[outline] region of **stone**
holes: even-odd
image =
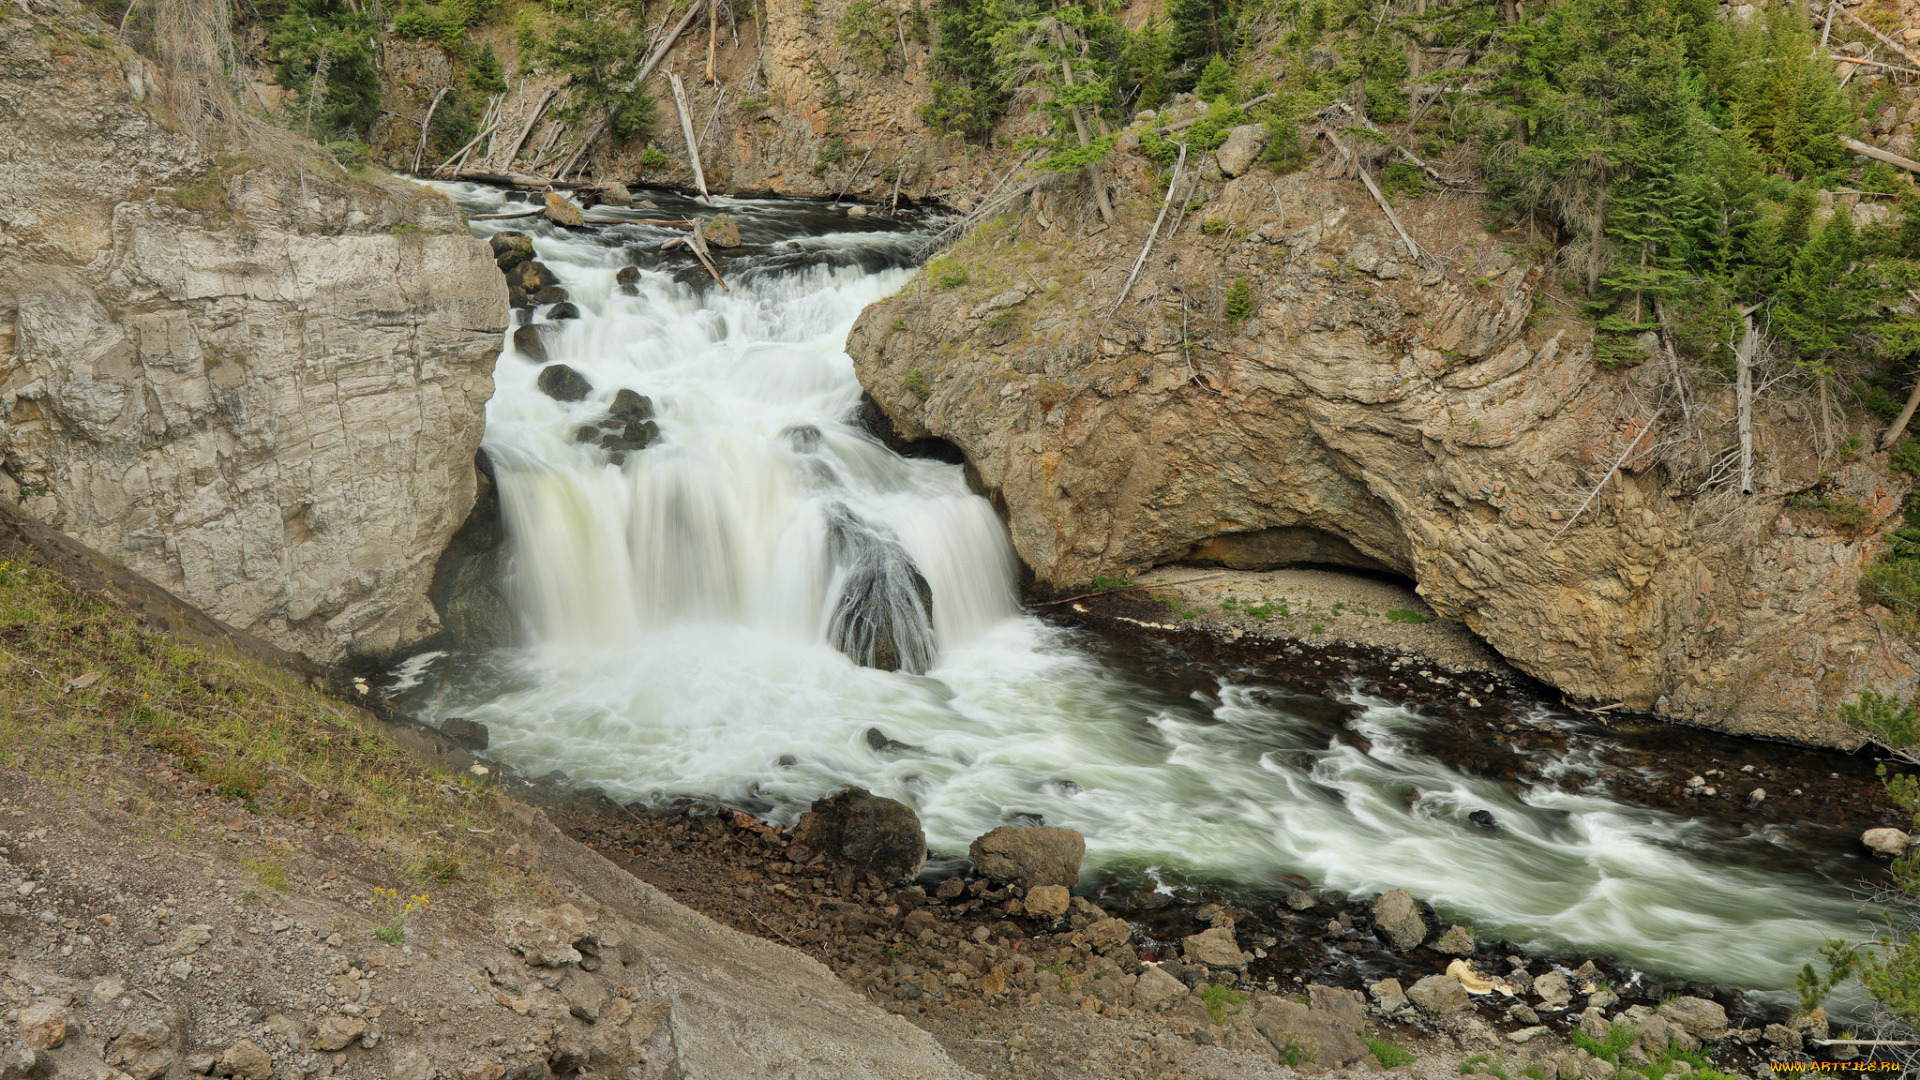
[[[172,1033],[166,1024],[158,1021],[149,1021],[129,1026],[109,1044],[105,1059],[108,1064],[118,1067],[135,1080],[153,1080],[166,1072],[173,1062],[173,1055],[170,1048]]]
[[[1088,925],[1082,933],[1084,942],[1097,951],[1104,952],[1129,942],[1132,936],[1132,928],[1126,920],[1107,916]]]
[[[1290,891],[1286,899],[1287,906],[1291,909],[1297,911],[1305,911],[1314,909],[1317,905],[1317,901],[1313,895],[1305,890],[1296,888]]]
[[[1571,1000],[1571,988],[1565,976],[1556,971],[1538,977],[1533,980],[1533,990],[1544,1007],[1556,1011],[1566,1008]]]
[[[1418,980],[1407,991],[1407,996],[1414,1006],[1427,1015],[1441,1017],[1464,1011],[1471,1006],[1471,1000],[1466,989],[1457,978],[1445,975],[1431,975]]]
[[[1070,892],[1064,885],[1042,885],[1029,890],[1024,899],[1024,908],[1029,915],[1042,918],[1057,918],[1066,914],[1070,906]]]
[[[562,321],[580,318],[580,312],[577,306],[570,302],[562,301],[553,305],[547,313],[547,318],[551,321]]]
[[[1799,1032],[1784,1024],[1772,1023],[1763,1027],[1762,1036],[1765,1041],[1784,1050],[1797,1051],[1802,1050],[1803,1040]]]
[[[1605,1040],[1611,1033],[1612,1025],[1602,1009],[1588,1008],[1581,1013],[1578,1024],[1579,1030],[1595,1040]]]
[[[621,388],[616,393],[609,410],[609,416],[625,421],[638,421],[650,419],[655,415],[652,401],[647,397],[627,388]]]
[[[502,231],[489,238],[489,243],[497,265],[501,271],[506,272],[534,258],[533,240],[528,234],[512,231]]]
[[[529,965],[537,967],[561,967],[578,962],[583,958],[575,946],[588,938],[589,929],[582,912],[572,904],[562,904],[555,908],[537,912],[510,921],[505,940],[506,944],[524,957]]]
[[[1400,981],[1394,978],[1385,978],[1369,985],[1368,991],[1380,1012],[1387,1015],[1393,1015],[1411,1006]]]
[[[1358,1063],[1370,1056],[1370,1051],[1361,1039],[1355,1026],[1336,1015],[1305,1007],[1291,1000],[1263,997],[1252,1011],[1253,1026],[1286,1058],[1322,1068],[1341,1068]]]
[[[532,325],[525,325],[515,329],[512,335],[512,347],[525,358],[535,363],[543,363],[548,359],[540,329]]]
[[[1506,1037],[1510,1041],[1517,1044],[1525,1044],[1542,1035],[1547,1033],[1549,1029],[1544,1026],[1536,1025],[1509,1032]]]
[[[1418,946],[1425,938],[1428,929],[1413,898],[1404,890],[1392,890],[1379,897],[1372,906],[1372,914],[1376,927],[1385,933],[1394,947],[1401,951],[1408,951]]]
[[[42,999],[31,1003],[21,1010],[19,1017],[19,1027],[22,1040],[34,1049],[43,1051],[54,1049],[62,1045],[67,1038],[70,1019],[66,1006],[56,1001]]]
[[[711,246],[728,248],[741,246],[742,242],[738,224],[732,215],[723,213],[702,222],[702,234]]]
[[[1250,959],[1238,946],[1232,929],[1227,927],[1215,927],[1198,934],[1186,937],[1183,942],[1182,953],[1189,961],[1206,964],[1209,968],[1243,969]]]
[[[1433,947],[1436,951],[1449,955],[1465,957],[1472,955],[1475,950],[1475,942],[1469,931],[1462,926],[1453,925],[1436,941]]]
[[[454,717],[442,721],[440,728],[442,733],[457,743],[473,750],[486,750],[489,744],[489,733],[487,725],[462,718]]]
[[[1078,831],[1063,828],[1001,826],[978,838],[970,845],[969,854],[976,872],[997,883],[1017,885],[1024,889],[1045,885],[1075,886],[1078,882],[1080,867],[1085,854],[1085,839]]]
[[[1470,994],[1486,994],[1494,991],[1498,985],[1498,981],[1481,972],[1465,959],[1455,959],[1448,964],[1445,973],[1459,980]]]
[[[1308,985],[1309,1004],[1313,1010],[1338,1017],[1342,1022],[1356,1029],[1364,1027],[1366,1014],[1365,998],[1357,991],[1316,983]]]
[[[343,1016],[330,1016],[320,1020],[311,1043],[313,1049],[322,1052],[333,1052],[343,1050],[367,1033],[368,1025],[363,1019]]]
[[[1866,830],[1861,836],[1861,843],[1876,854],[1895,857],[1905,854],[1911,842],[1909,835],[1900,829],[1885,827]]]
[[[540,306],[558,304],[569,300],[570,295],[564,287],[557,285],[543,287],[529,294],[529,300],[533,305]]]
[[[1526,1025],[1536,1025],[1539,1021],[1538,1014],[1529,1006],[1522,1002],[1516,1002],[1508,1008],[1508,1017],[1518,1023]]]
[[[547,266],[536,260],[530,260],[517,266],[506,275],[509,284],[520,287],[530,295],[537,293],[542,289],[560,285],[559,279]]]
[[[1663,1002],[1658,1009],[1658,1014],[1704,1042],[1719,1042],[1726,1037],[1728,1026],[1727,1016],[1723,1007],[1709,1000],[1691,996],[1682,996]]]
[[[598,444],[604,449],[619,452],[630,452],[646,449],[659,435],[658,425],[652,421],[630,422],[618,431],[599,435]]]
[[[544,214],[554,224],[566,227],[579,227],[585,223],[581,208],[569,198],[556,191],[548,191],[544,198]]]
[[[115,1001],[126,993],[125,979],[118,975],[108,975],[95,980],[90,989],[89,995],[96,1004],[108,1004]]]
[[[194,924],[182,928],[175,936],[173,941],[168,945],[167,954],[173,956],[185,956],[195,953],[211,940],[212,927],[205,924]]]
[[[631,205],[633,200],[630,190],[624,185],[619,183],[609,183],[600,189],[599,200],[603,204],[616,207],[627,207]]]
[[[616,274],[616,283],[622,285],[634,285],[640,278],[640,269],[636,266],[631,265],[620,268]]]
[[[1238,177],[1249,171],[1270,142],[1272,134],[1264,124],[1246,124],[1229,129],[1225,142],[1214,152],[1221,171],[1230,177]]]
[[[563,402],[575,402],[583,400],[592,392],[592,384],[572,368],[564,364],[553,364],[542,369],[537,378],[537,386],[540,391],[555,400]]]
[[[232,1044],[221,1056],[219,1068],[227,1074],[245,1080],[273,1080],[273,1061],[271,1055],[249,1040],[242,1039]]]
[[[591,1023],[599,1020],[611,995],[610,986],[606,980],[586,972],[574,972],[559,989],[572,1016]]]
[[[870,874],[887,884],[910,882],[927,861],[926,841],[917,816],[912,809],[896,801],[877,796],[862,788],[854,787],[816,801],[795,825],[789,855],[793,862],[805,862],[817,855],[824,855],[828,861],[860,878]]]
[[[864,218],[868,216],[869,211],[867,207],[856,204],[847,208],[847,216],[854,218]]]
[[[1159,964],[1145,964],[1139,974],[1133,988],[1133,1008],[1150,1013],[1162,1011],[1170,1005],[1185,998],[1189,992],[1187,986],[1168,972]]]

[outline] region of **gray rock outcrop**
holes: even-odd
[[[303,184],[281,134],[250,154],[215,156],[148,113],[156,77],[143,60],[117,45],[54,56],[55,37],[21,18],[0,26],[1,147],[11,171],[0,191],[0,474],[0,497],[122,562],[225,622],[321,660],[387,652],[435,633],[439,622],[427,594],[436,559],[475,499],[474,461],[506,313],[505,290],[487,244],[470,237],[459,214],[443,197],[414,185],[307,168]]]

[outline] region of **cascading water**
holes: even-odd
[[[632,224],[571,233],[522,223],[583,314],[549,328],[544,349],[592,384],[584,400],[563,404],[535,388],[540,367],[509,347],[499,362],[487,429],[513,554],[509,586],[525,638],[513,648],[410,667],[427,717],[463,716],[489,725],[494,752],[531,775],[556,768],[626,799],[705,796],[789,819],[820,794],[853,782],[916,807],[935,852],[957,857],[973,837],[1006,822],[1042,820],[1084,832],[1090,867],[1119,875],[1261,886],[1289,873],[1354,893],[1403,887],[1484,933],[1543,951],[1599,950],[1651,971],[1781,991],[1822,941],[1858,931],[1845,858],[1824,869],[1789,858],[1793,841],[1778,829],[1737,828],[1615,802],[1599,779],[1575,792],[1479,777],[1410,748],[1433,717],[1348,691],[1309,702],[1250,683],[1186,697],[1097,658],[1075,635],[1020,612],[1011,547],[987,502],[968,493],[959,467],[897,457],[854,424],[861,392],[841,345],[860,309],[905,284],[912,237],[797,204],[720,201],[739,218],[750,254],[722,261],[732,292],[709,286],[658,250],[678,233]],[[642,451],[612,451],[579,429],[609,422],[621,390],[650,398],[658,437]],[[455,185],[445,189],[474,213],[501,209],[498,191]],[[615,285],[618,268],[642,267],[631,295]],[[1545,773],[1583,768],[1575,756],[1538,763]],[[1500,826],[1489,830],[1468,817],[1490,809]]]

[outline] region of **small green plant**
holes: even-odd
[[[899,56],[894,47],[896,27],[888,11],[870,0],[854,0],[847,7],[837,29],[838,41],[845,46],[862,69],[877,72],[885,72]]]
[[[1428,621],[1427,617],[1419,612],[1410,609],[1396,608],[1386,611],[1386,617],[1390,622],[1410,624],[1420,624]]]
[[[425,859],[413,868],[416,878],[444,883],[450,883],[460,880],[462,876],[463,864],[460,859],[441,856],[433,856]]]
[[[662,150],[654,146],[649,146],[640,154],[639,165],[644,168],[661,168],[667,166],[670,160]]]
[[[370,903],[377,918],[385,920],[373,930],[374,937],[388,944],[397,946],[405,941],[405,925],[410,916],[429,905],[430,899],[428,894],[422,893],[403,898],[397,890],[385,889],[375,887]]]
[[[1381,176],[1381,188],[1390,201],[1397,201],[1401,198],[1417,198],[1429,191],[1428,176],[1418,168],[1406,162],[1397,162],[1384,170]]]
[[[1211,984],[1202,990],[1200,996],[1214,1024],[1224,1026],[1229,1018],[1240,1013],[1243,1007],[1243,996],[1228,985],[1221,984]]]
[[[1382,1067],[1389,1069],[1411,1063],[1418,1058],[1415,1054],[1386,1039],[1363,1035],[1362,1040]]]
[[[1243,321],[1254,313],[1254,305],[1247,279],[1243,276],[1235,279],[1228,291],[1224,307],[1225,313],[1228,319],[1235,322]]]
[[[1861,436],[1853,435],[1844,440],[1840,448],[1840,454],[1843,459],[1849,461],[1857,460],[1861,455],[1864,443]]]
[[[1897,471],[1920,478],[1920,440],[1905,437],[1892,451],[1889,457],[1889,465]]]
[[[1223,218],[1211,217],[1202,221],[1202,230],[1203,234],[1211,236],[1224,234],[1230,229],[1230,222]]]
[[[890,328],[896,332],[908,332],[909,326],[905,320],[901,318],[897,318],[892,321]]]
[[[1275,611],[1275,607],[1272,603],[1254,604],[1249,603],[1243,608],[1244,614],[1252,618],[1263,621],[1270,619]]]
[[[1325,626],[1321,623],[1316,622],[1311,624],[1310,629],[1310,634],[1319,635],[1325,633]]]
[[[1618,1066],[1621,1053],[1637,1039],[1638,1031],[1632,1024],[1615,1023],[1604,1038],[1597,1039],[1576,1028],[1570,1032],[1569,1039],[1575,1047],[1585,1049],[1595,1057],[1603,1059]]]
[[[1136,583],[1133,578],[1123,577],[1113,577],[1097,574],[1093,577],[1090,588],[1096,592],[1110,592],[1133,587]]]
[[[1486,1073],[1506,1080],[1506,1073],[1503,1067],[1490,1055],[1482,1053],[1470,1056],[1462,1061],[1459,1067],[1460,1074]]]
[[[1871,691],[1861,691],[1857,703],[1839,705],[1835,716],[1841,723],[1896,749],[1920,745],[1920,708],[1898,696],[1881,694]]]
[[[948,290],[969,284],[970,274],[965,266],[951,259],[929,262],[927,269],[936,286],[943,290]]]
[[[1844,497],[1825,493],[1803,492],[1788,500],[1788,506],[1794,509],[1813,510],[1823,513],[1835,527],[1856,528],[1866,523],[1872,514],[1869,508]]]
[[[922,369],[917,367],[910,370],[904,381],[905,388],[917,398],[923,401],[930,397],[931,389],[928,377]]]
[[[258,883],[282,893],[291,892],[286,863],[282,860],[263,858],[243,858],[240,862],[241,867],[254,876]]]

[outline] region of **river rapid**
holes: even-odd
[[[399,699],[431,723],[456,715],[488,725],[492,753],[530,777],[558,769],[623,801],[706,797],[789,822],[817,797],[850,783],[914,806],[938,861],[958,866],[971,839],[1003,823],[1047,823],[1082,831],[1091,875],[1155,886],[1270,890],[1293,875],[1356,895],[1403,887],[1478,934],[1543,954],[1603,953],[1653,974],[1747,987],[1784,1003],[1796,971],[1828,938],[1858,935],[1865,920],[1852,893],[1868,867],[1826,834],[1637,805],[1613,794],[1598,734],[1528,752],[1533,782],[1475,773],[1434,750],[1456,718],[1330,675],[1307,692],[1244,666],[1169,680],[1082,632],[1022,610],[1017,563],[1000,521],[952,464],[898,457],[858,424],[862,392],[842,345],[863,307],[909,285],[918,234],[812,203],[712,199],[738,220],[746,246],[719,259],[730,292],[662,244],[684,234],[635,222],[712,210],[659,195],[662,210],[591,209],[589,219],[626,223],[566,231],[536,219],[473,223],[475,232],[526,231],[581,313],[545,331],[545,352],[592,384],[584,400],[564,404],[535,386],[542,367],[504,343],[483,445],[495,468],[512,555],[507,584],[519,635],[513,646],[480,654],[417,656],[400,669]],[[619,460],[575,434],[604,417],[622,388],[651,399],[658,439]],[[859,665],[847,653],[872,655],[859,627],[890,627],[901,671]],[[1539,701],[1518,697],[1492,705],[1532,728],[1577,724]],[[514,209],[503,192],[473,185],[438,185],[472,214]],[[615,277],[628,265],[640,267],[630,292]]]

